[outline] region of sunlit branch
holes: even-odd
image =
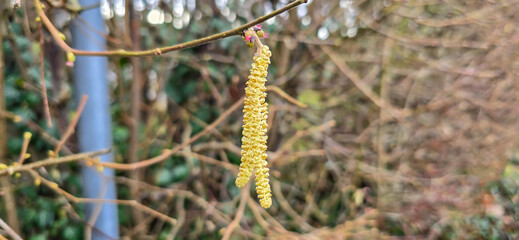
[[[67,156],[58,158],[50,158],[43,160],[27,164],[8,167],[5,169],[0,169],[0,175],[11,174],[15,172],[25,171],[38,168],[43,166],[59,164],[76,161],[96,156],[101,155],[107,153],[111,151],[110,149],[101,149],[103,150],[96,151],[77,154]]]
[[[61,148],[70,136],[74,133],[74,129],[77,123],[85,105],[88,98],[88,96],[84,94],[80,102],[76,111],[75,116],[74,118],[61,138],[54,151],[54,154],[56,154],[56,156],[59,156],[59,152]]]
[[[77,55],[94,56],[141,56],[158,55],[187,48],[193,47],[211,42],[217,40],[233,36],[240,35],[244,30],[261,23],[282,13],[292,9],[299,5],[307,2],[309,0],[298,0],[291,3],[286,6],[254,20],[239,27],[220,33],[215,34],[202,38],[187,42],[165,47],[139,51],[128,51],[123,49],[106,51],[85,51],[72,48],[60,37],[60,33],[46,15],[42,8],[42,4],[40,0],[34,0],[35,8],[43,23],[47,28],[58,45],[64,50],[68,52],[71,52]]]

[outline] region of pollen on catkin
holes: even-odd
[[[269,181],[269,170],[267,166],[266,142],[267,140],[267,103],[265,102],[266,92],[265,81],[266,83],[267,70],[270,60],[271,52],[267,46],[263,46],[259,53],[254,56],[254,62],[252,66],[245,90],[246,95],[243,112],[244,112],[242,145],[241,162],[236,184],[240,188],[246,185],[250,178],[253,172],[255,172],[256,189],[261,206],[265,208],[269,208],[272,202],[271,197],[271,191]]]

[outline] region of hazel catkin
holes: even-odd
[[[261,206],[265,208],[269,208],[272,202],[271,197],[271,191],[268,177],[269,173],[266,150],[267,134],[267,103],[265,102],[266,92],[265,82],[266,82],[267,71],[270,60],[271,53],[268,46],[263,46],[259,52],[255,56],[245,90],[246,95],[243,112],[244,112],[242,145],[240,169],[236,181],[236,185],[241,188],[247,184],[253,172],[255,173],[256,190]]]

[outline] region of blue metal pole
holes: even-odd
[[[107,64],[106,57],[77,56],[74,68],[74,75],[76,90],[76,99],[80,99],[84,93],[89,96],[78,124],[78,131],[79,147],[82,152],[112,148],[111,123],[108,83],[106,78]],[[97,217],[92,233],[92,240],[119,239],[119,228],[117,210],[117,205],[111,204],[87,204],[85,209],[87,221],[92,217]],[[116,199],[116,187],[113,181],[114,171],[110,169],[104,169],[102,173],[98,172],[95,168],[83,166],[82,170],[83,194],[85,198],[95,198]],[[77,20],[73,20],[72,25],[73,47],[81,50],[100,51],[105,51],[105,39],[97,34]],[[105,24],[98,7],[81,12],[80,16],[92,27],[100,32],[105,32]],[[78,0],[82,6],[99,6],[99,0]],[[113,162],[113,154],[101,155],[101,162]]]

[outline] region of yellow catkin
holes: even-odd
[[[270,60],[271,52],[267,46],[263,46],[260,52],[254,58],[254,59],[245,91],[246,95],[243,112],[244,112],[243,131],[241,159],[240,169],[236,183],[237,187],[242,187],[247,184],[253,171],[256,173],[256,189],[261,206],[268,209],[272,204],[269,180],[269,170],[267,166],[266,142],[267,140],[267,103],[265,102],[266,92],[265,81],[266,83],[267,70]]]

